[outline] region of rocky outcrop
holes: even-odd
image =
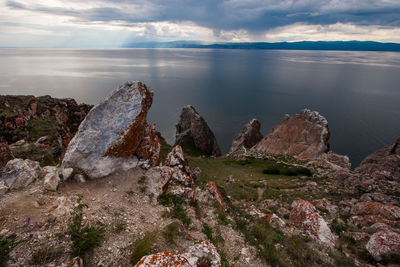
[[[125,170],[136,167],[139,163],[147,167],[159,165],[161,159],[160,150],[160,144],[157,137],[154,125],[149,125],[146,119],[147,113],[152,104],[153,94],[149,90],[146,85],[140,82],[126,82],[115,90],[107,97],[92,109],[81,124],[78,131],[70,143],[67,150],[62,164],[63,168],[71,167],[82,172],[90,178],[97,178],[106,176],[117,170]]]
[[[327,120],[317,112],[304,109],[298,114],[291,116],[286,116],[281,123],[273,128],[271,133],[267,135],[258,143],[252,148],[252,150],[269,154],[287,155],[296,157],[303,160],[312,160],[329,151],[329,146],[328,142],[330,135]]]
[[[167,156],[165,161],[164,166],[155,167],[148,170],[145,175],[148,179],[149,185],[149,190],[157,197],[165,193],[168,189],[171,183],[182,185],[184,187],[183,194],[190,193],[185,189],[192,186],[194,182],[192,173],[189,166],[187,161],[184,157],[182,149],[179,145],[176,145]]]
[[[258,143],[263,137],[263,136],[260,131],[261,124],[260,123],[257,119],[252,119],[250,122],[244,125],[241,131],[233,141],[229,153],[232,153],[241,149],[246,148],[244,149],[249,149]]]
[[[216,139],[213,133],[206,122],[203,117],[198,114],[194,107],[188,105],[183,108],[180,116],[180,120],[176,126],[176,134],[175,145],[179,145],[183,148],[186,153],[203,154],[209,156],[217,156],[221,155],[221,151]]]
[[[309,234],[314,237],[322,243],[330,247],[335,247],[335,238],[331,231],[326,222],[316,211],[314,206],[309,202],[305,200],[297,200],[292,203],[292,210],[290,214],[289,221],[291,225],[297,228],[305,231]]]
[[[10,189],[19,189],[23,188],[27,186],[33,182],[39,177],[41,169],[38,162],[33,161],[29,160],[18,159],[14,159],[9,161],[3,170],[1,178],[6,184]]]
[[[79,125],[91,108],[92,106],[83,104],[78,105],[74,99],[58,99],[47,96],[36,97],[32,96],[0,96],[0,133],[0,142],[5,142],[9,144],[15,143],[19,140],[24,140],[33,146],[26,146],[21,151],[20,146],[10,147],[16,158],[27,158],[40,161],[43,165],[47,164],[48,159],[44,159],[43,154],[47,154],[53,158],[54,164],[58,163],[59,160],[77,130]],[[41,138],[47,136],[46,147],[39,142],[36,146],[33,144]]]
[[[162,252],[151,255],[145,256],[135,265],[135,267],[158,266],[180,266],[185,267],[200,266],[221,267],[221,261],[220,256],[217,251],[214,245],[207,241],[202,242],[202,243],[189,247],[188,251],[182,253],[166,252]],[[203,260],[205,265],[200,265]]]
[[[400,181],[400,137],[394,144],[386,146],[378,150],[365,158],[361,163],[355,170],[357,172],[370,175],[375,179],[380,180],[391,180]]]
[[[391,220],[396,220],[400,219],[400,208],[396,206],[386,204],[382,204],[377,202],[360,202],[355,205],[352,209],[352,215],[379,215],[386,219]]]
[[[9,161],[15,158],[13,154],[9,148],[7,144],[8,143],[0,143],[0,172],[1,172],[7,163]]]
[[[400,234],[395,232],[389,231],[382,231],[376,233],[372,235],[366,246],[366,248],[369,252],[374,258],[374,259],[378,261],[382,260],[382,255],[393,254],[400,254]]]

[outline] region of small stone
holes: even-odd
[[[46,190],[52,191],[56,191],[58,187],[60,180],[58,172],[58,168],[53,166],[47,166],[43,168],[43,171],[46,173],[44,179],[43,183]]]
[[[64,181],[65,181],[72,177],[73,171],[74,171],[73,168],[63,168],[62,171],[62,176]]]

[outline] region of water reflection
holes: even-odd
[[[173,141],[175,130],[174,126],[178,119],[181,108],[187,104],[193,104],[206,119],[214,131],[223,150],[227,151],[232,140],[244,123],[255,117],[261,121],[263,134],[266,133],[288,113],[293,114],[306,107],[321,112],[328,119],[332,135],[330,145],[335,152],[349,155],[354,165],[359,163],[364,156],[382,146],[390,143],[400,136],[400,109],[398,104],[400,99],[400,53],[324,51],[276,51],[185,49],[125,49],[103,50],[53,49],[0,49],[0,94],[25,94],[42,95],[47,94],[57,97],[73,97],[79,101],[94,104],[125,80],[141,80],[147,83],[155,93],[154,103],[149,115],[149,120],[156,122],[158,127],[169,142]]]

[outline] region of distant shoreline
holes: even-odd
[[[309,51],[355,51],[378,52],[400,52],[400,43],[385,43],[369,41],[313,41],[291,42],[279,42],[275,43],[259,42],[227,43],[220,43],[206,44],[195,41],[173,41],[171,42],[151,42],[129,43],[124,44],[120,47],[94,47],[90,48],[86,47],[0,47],[0,49],[71,49],[94,50],[131,49],[155,49],[159,48],[192,49],[217,49],[240,50],[286,50]]]

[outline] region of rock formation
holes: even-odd
[[[376,233],[372,235],[366,246],[366,248],[369,252],[374,258],[374,259],[378,261],[382,260],[382,255],[395,254],[400,255],[400,234],[395,232],[389,231],[382,231]]]
[[[185,158],[181,147],[178,145],[176,145],[167,156],[166,160],[164,164],[166,166],[161,166],[152,168],[146,172],[146,177],[148,177],[149,185],[149,190],[157,197],[165,193],[169,187],[171,183],[175,183],[181,185],[185,188],[191,187],[194,182],[192,177],[193,175]],[[190,193],[184,190],[183,193]]]
[[[159,266],[180,266],[185,267],[200,266],[221,267],[221,261],[220,256],[217,251],[214,245],[207,241],[202,242],[202,243],[189,247],[188,251],[183,253],[163,252],[157,253],[152,255],[144,256],[134,267]],[[206,265],[201,265],[199,262],[205,259]]]
[[[213,133],[210,129],[206,122],[197,112],[192,106],[188,105],[183,108],[180,116],[180,120],[176,126],[176,136],[175,145],[181,145],[185,152],[194,153],[198,153],[203,154],[209,156],[221,156],[221,151],[218,144],[216,139]]]
[[[328,140],[330,136],[327,120],[317,112],[304,109],[298,114],[291,116],[286,116],[281,123],[273,128],[271,133],[267,135],[251,149],[253,150],[270,154],[277,154],[294,156],[303,160],[312,160],[318,158],[320,155],[329,151],[329,147]]]
[[[386,179],[400,181],[400,137],[394,144],[386,146],[367,156],[355,170],[356,171],[363,174],[369,174],[378,180],[381,179],[388,180]]]
[[[263,137],[263,136],[260,131],[261,124],[260,123],[257,119],[252,119],[250,122],[244,125],[241,131],[233,141],[229,153],[232,153],[243,148],[249,149],[258,143]]]
[[[91,110],[79,127],[78,131],[70,143],[67,150],[62,164],[63,168],[71,167],[82,172],[90,178],[97,178],[106,176],[117,170],[126,170],[138,166],[139,159],[143,165],[154,166],[159,164],[161,159],[160,150],[160,144],[157,137],[154,125],[149,126],[146,119],[147,113],[152,104],[153,94],[149,90],[146,85],[140,82],[127,82],[120,86]]]
[[[290,214],[289,220],[290,224],[298,228],[307,232],[312,236],[316,238],[322,243],[333,248],[335,244],[335,238],[327,224],[325,220],[315,211],[315,207],[309,202],[305,200],[297,200],[292,203],[292,210]]]

